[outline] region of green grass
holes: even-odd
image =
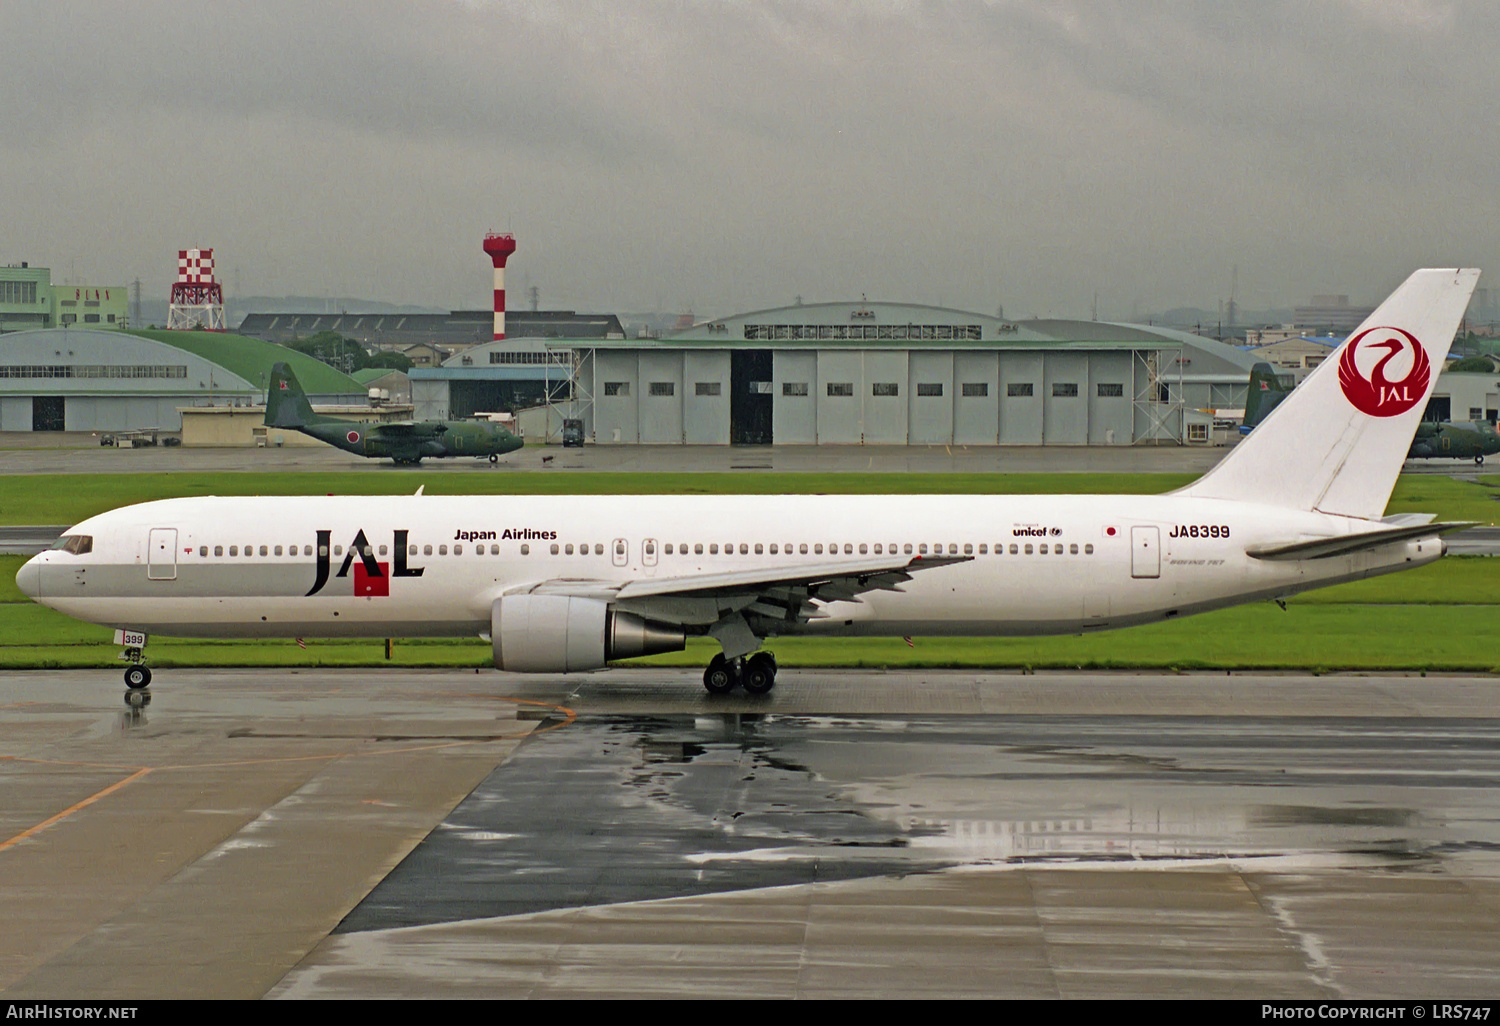
[[[1267,603],[1171,622],[1083,636],[1036,638],[916,638],[910,648],[900,639],[775,638],[767,644],[784,667],[1179,669],[1358,671],[1409,670],[1500,673],[1500,654],[1491,640],[1497,612],[1494,606],[1290,605],[1286,613]],[[158,667],[319,666],[489,667],[490,647],[480,639],[396,641],[392,661],[386,661],[380,640],[309,641],[303,650],[290,640],[217,642],[153,637],[148,648],[151,664]],[[117,654],[106,629],[73,624],[57,614],[50,614],[69,626],[54,634],[41,616],[23,625],[33,632],[25,644],[0,644],[0,668],[111,667]],[[718,648],[714,642],[694,639],[686,651],[622,664],[701,667]]]
[[[1194,479],[1186,474],[769,473],[664,473],[654,474],[587,472],[463,475],[420,471],[313,473],[240,473],[122,474],[6,476],[0,489],[0,524],[72,524],[112,508],[161,498],[205,495],[410,494],[423,485],[429,495],[507,494],[512,495],[602,494],[767,494],[790,493],[866,494],[894,493],[917,494],[1156,494],[1180,487]],[[1484,476],[1477,484],[1437,475],[1408,475],[1398,480],[1388,512],[1435,512],[1442,520],[1471,520],[1489,524],[1500,518],[1500,476]]]

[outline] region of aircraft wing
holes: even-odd
[[[775,567],[722,573],[638,578],[621,584],[576,580],[546,580],[529,590],[535,593],[607,598],[666,621],[710,623],[734,611],[788,621],[803,622],[823,616],[819,604],[837,601],[859,601],[858,595],[873,590],[896,591],[917,572],[972,560],[971,556],[904,556],[837,561],[779,569]]]
[[[1409,524],[1349,535],[1262,546],[1248,549],[1246,554],[1253,558],[1264,560],[1291,560],[1327,558],[1404,540],[1439,535],[1475,526],[1476,522],[1451,522],[1447,523]]]

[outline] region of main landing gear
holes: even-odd
[[[714,656],[704,673],[704,686],[710,694],[720,695],[729,693],[737,686],[743,687],[746,692],[753,695],[765,695],[774,688],[777,666],[774,656],[768,652],[758,652],[751,656],[728,659],[722,654]]]
[[[125,704],[135,709],[139,709],[149,703],[151,695],[148,687],[153,677],[150,668],[145,665],[143,649],[145,638],[143,634],[132,634],[129,640],[134,641],[140,640],[141,645],[127,644],[120,656],[128,663],[123,675],[126,691],[124,695]]]

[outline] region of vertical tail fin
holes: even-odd
[[[1247,433],[1261,423],[1272,410],[1290,394],[1290,390],[1283,390],[1272,364],[1261,362],[1253,365],[1251,370],[1242,426],[1242,430]]]
[[[283,361],[273,365],[269,381],[264,424],[268,427],[297,428],[322,421],[326,419],[315,414],[305,394],[288,364]]]
[[[1368,519],[1381,517],[1414,434],[1479,276],[1478,269],[1426,269],[1416,271],[1326,360],[1264,422],[1209,473],[1178,493],[1196,497],[1232,499]]]

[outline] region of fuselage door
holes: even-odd
[[[1132,554],[1132,578],[1160,578],[1160,550],[1159,527],[1154,526],[1133,526],[1131,530]]]
[[[612,561],[614,566],[621,567],[627,565],[628,553],[628,543],[623,539],[616,539],[611,543]]]
[[[150,529],[148,551],[148,580],[176,580],[176,559],[177,529]]]
[[[642,543],[642,562],[648,574],[653,573],[658,561],[658,542],[654,539],[645,539]]]

